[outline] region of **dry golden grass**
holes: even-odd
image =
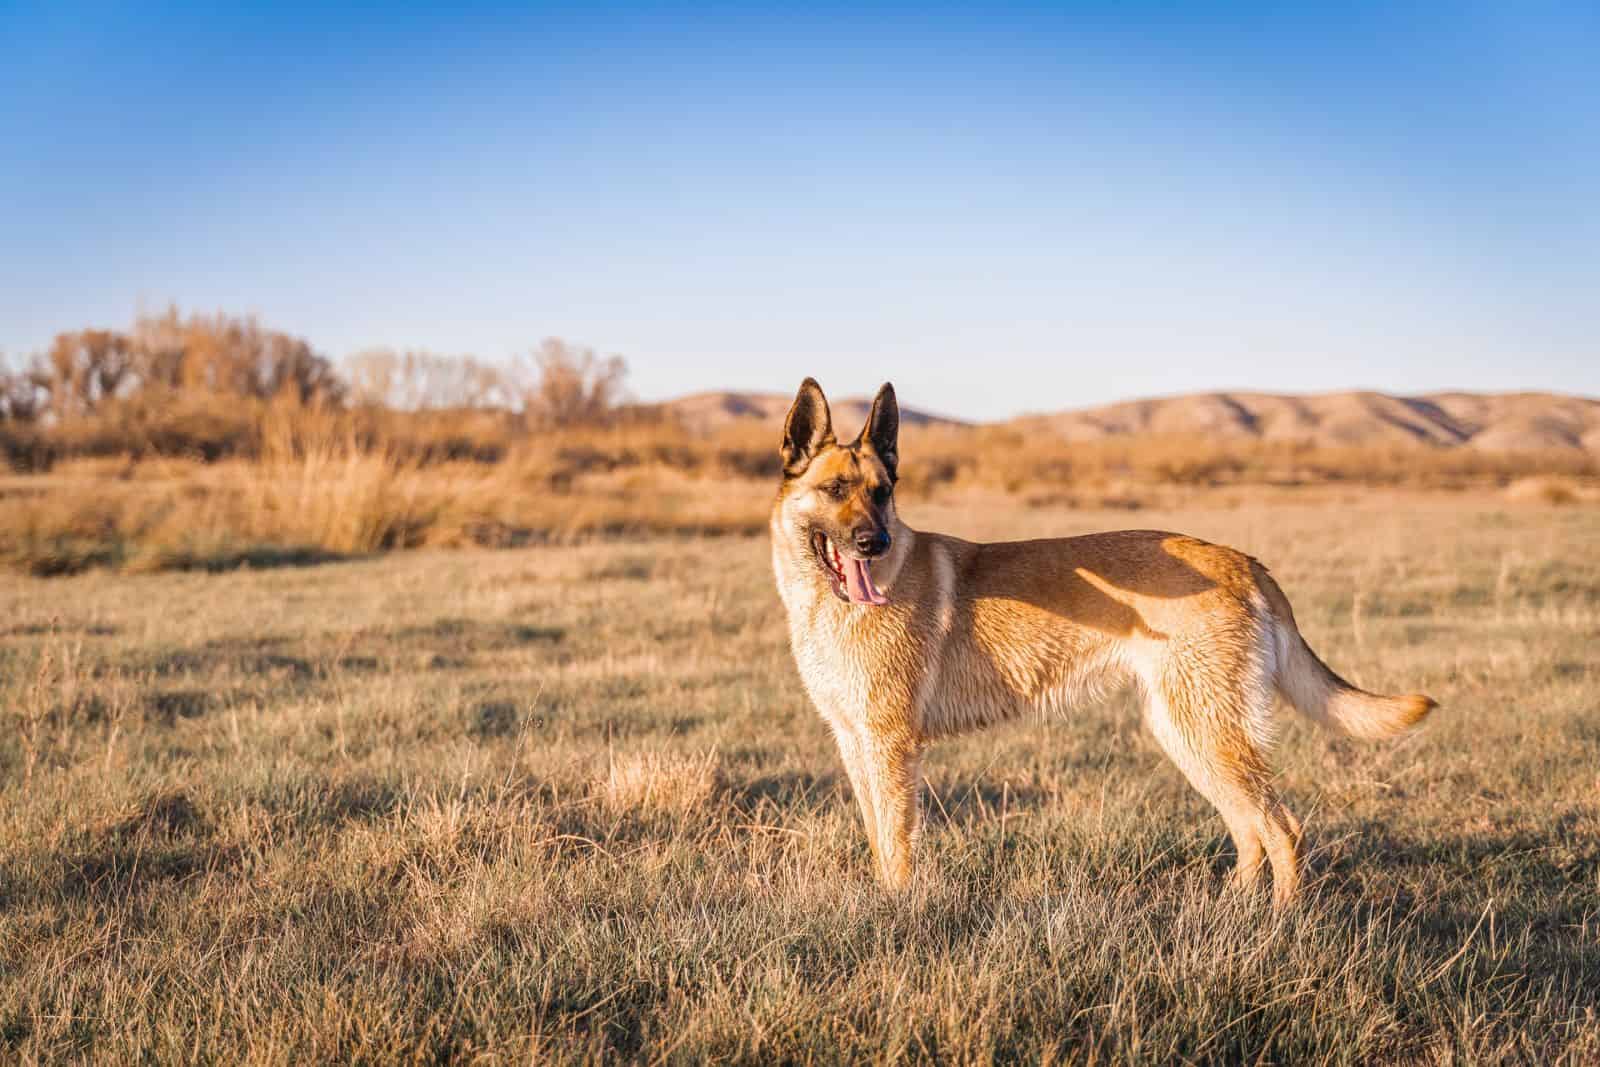
[[[296,420],[268,426],[259,458],[204,464],[163,459],[142,462],[108,456],[63,462],[47,475],[17,476],[0,483],[0,561],[37,574],[66,574],[99,564],[132,570],[205,569],[315,560],[429,545],[511,545],[601,535],[753,533],[763,528],[771,484],[744,477],[728,482],[714,456],[662,457],[663,442],[653,431],[591,430],[535,441],[500,463],[433,462],[394,448],[365,444],[337,422],[310,427]]]
[[[1307,502],[1148,512],[1138,524],[1183,530],[1255,553],[1274,569],[1314,646],[1360,684],[1429,691],[1444,704],[1421,733],[1394,745],[1360,745],[1288,719],[1276,764],[1311,845],[1307,902],[1283,918],[1220,891],[1231,858],[1223,825],[1165,760],[1126,699],[940,746],[931,753],[925,876],[904,900],[880,894],[830,738],[800,692],[761,537],[399,553],[313,567],[128,576],[101,569],[59,579],[0,573],[0,1061],[13,1062],[708,1062],[1593,1063],[1600,1059],[1600,661],[1600,520],[1590,506],[1528,507],[1488,495],[1333,492]],[[908,521],[975,537],[1063,535],[1126,525],[1124,513],[1020,507],[1003,496],[905,500]]]
[[[640,420],[512,436],[504,420],[479,411],[460,423],[427,412],[408,419],[395,412],[337,411],[259,403],[251,416],[248,455],[207,463],[159,456],[92,456],[60,461],[47,473],[0,479],[0,562],[37,574],[63,574],[102,564],[137,571],[208,569],[357,556],[398,548],[567,542],[597,536],[744,534],[763,531],[777,467],[773,427],[741,422],[700,437],[671,422]],[[1033,507],[1150,508],[1196,497],[1244,499],[1264,489],[1361,487],[1482,489],[1514,483],[1512,498],[1600,495],[1591,460],[1566,456],[1491,456],[1462,449],[1320,449],[1279,442],[1249,443],[1156,438],[1075,444],[1006,427],[937,427],[907,428],[905,491],[924,497],[1000,491]]]

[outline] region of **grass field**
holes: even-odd
[[[1600,511],[1442,495],[1367,494],[1316,503],[1136,513],[1027,509],[988,499],[901,508],[910,523],[980,537],[1043,536],[1129,526],[1173,528],[1244,548],[1273,567],[1314,647],[1359,684],[1432,693],[1443,705],[1422,732],[1391,746],[1363,746],[1289,720],[1276,762],[1312,847],[1307,901],[1287,916],[1219,893],[1231,856],[1222,824],[1164,760],[1125,699],[937,748],[929,759],[931,821],[918,886],[903,900],[880,895],[834,752],[798,687],[761,537],[400,553],[346,563],[228,572],[0,579],[0,1059],[265,1063],[427,1061],[975,1061],[1295,1063],[1600,1062]]]

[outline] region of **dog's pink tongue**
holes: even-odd
[[[853,603],[871,604],[880,606],[888,603],[888,599],[873,583],[867,561],[847,558],[843,560],[847,594]]]

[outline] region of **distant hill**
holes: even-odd
[[[693,429],[701,431],[716,429],[744,420],[759,420],[777,425],[781,423],[794,399],[794,394],[722,392],[707,392],[686,396],[654,406],[677,417]],[[829,400],[829,404],[840,433],[853,435],[864,423],[871,406],[871,398],[849,397]],[[900,404],[901,424],[910,426],[939,425],[970,425],[960,420],[942,417]]]
[[[1216,438],[1305,441],[1324,446],[1419,445],[1468,448],[1497,453],[1525,451],[1600,451],[1600,400],[1546,393],[1479,394],[1446,391],[1408,397],[1364,391],[1299,395],[1240,392],[1201,393],[1131,401],[1096,407],[1022,416],[1005,423],[1015,428],[1052,433],[1072,442],[1141,436],[1198,436]],[[658,406],[698,430],[714,429],[745,420],[780,423],[793,397],[787,394],[708,392],[668,401]],[[864,421],[871,400],[848,398],[831,402],[842,432],[851,433]],[[901,406],[905,425],[974,425]]]
[[[1449,392],[1403,397],[1370,391],[1301,395],[1225,392],[1150,399],[1016,419],[1011,425],[1050,431],[1070,440],[1096,440],[1127,436],[1186,435],[1242,439],[1309,441],[1323,446],[1422,445],[1471,448],[1489,452],[1568,450],[1600,452],[1600,401],[1571,396],[1535,393],[1477,394]]]

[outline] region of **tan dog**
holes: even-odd
[[[807,691],[836,738],[883,882],[896,889],[907,884],[921,821],[921,755],[929,742],[1043,710],[1064,710],[1080,699],[1130,681],[1144,693],[1147,722],[1163,748],[1191,782],[1222,814],[1237,849],[1236,887],[1258,882],[1264,855],[1271,863],[1276,905],[1293,900],[1299,882],[1299,824],[1275,795],[1265,755],[1272,739],[1274,698],[1281,695],[1303,714],[1357,737],[1384,739],[1421,721],[1435,703],[1425,696],[1384,697],[1355,688],[1331,671],[1303,641],[1286,597],[1261,564],[1237,551],[1167,532],[1125,531],[1061,539],[981,544],[909,529],[895,514],[898,412],[892,385],[880,389],[861,435],[845,446],[836,442],[826,399],[814,379],[805,380],[788,415],[781,450],[785,473],[770,520],[776,581],[788,615],[793,652]]]

